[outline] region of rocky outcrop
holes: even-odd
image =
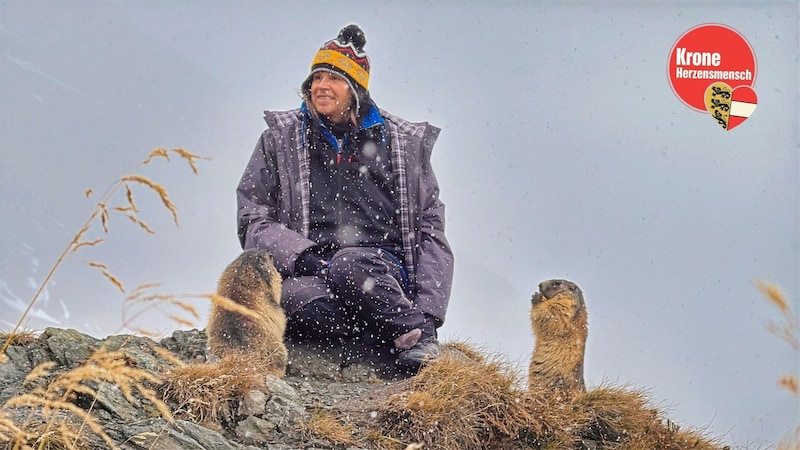
[[[293,347],[293,363],[285,380],[265,374],[264,389],[247,391],[244,396],[230,401],[232,422],[199,424],[179,418],[182,405],[165,403],[173,418],[160,413],[157,403],[147,399],[146,391],[151,389],[159,401],[159,379],[176,365],[206,362],[206,335],[200,330],[178,331],[158,342],[146,337],[127,335],[112,336],[101,340],[73,330],[48,328],[34,340],[24,345],[10,345],[5,352],[6,360],[0,364],[0,427],[0,443],[11,437],[12,426],[3,428],[3,417],[35,435],[41,432],[48,423],[66,424],[70,429],[77,430],[85,418],[58,403],[61,399],[82,408],[95,420],[105,436],[88,427],[78,436],[78,448],[105,449],[113,445],[123,449],[281,449],[332,448],[333,444],[311,435],[303,427],[314,408],[324,408],[382,385],[370,367],[356,365],[344,370],[332,359],[320,358],[302,347]],[[92,361],[92,355],[99,350],[107,352],[121,363],[113,370],[137,372],[114,375],[101,371],[104,362]],[[65,392],[66,382],[62,382],[61,392],[47,392],[59,377],[71,377],[74,393]],[[32,371],[38,367],[48,367],[47,372],[31,379]],[[84,375],[70,375],[70,371],[96,367]],[[323,392],[331,386],[342,391],[337,394]],[[156,375],[152,379],[143,374]]]
[[[289,365],[284,379],[254,369],[241,359],[207,357],[205,332],[198,330],[178,331],[159,341],[140,336],[122,335],[99,339],[71,330],[48,328],[39,335],[17,339],[0,356],[0,448],[119,449],[295,450],[322,449],[541,449],[607,450],[625,448],[720,450],[727,448],[701,431],[678,427],[639,389],[600,385],[569,399],[547,390],[525,389],[517,375],[517,368],[500,357],[485,355],[462,342],[445,343],[439,360],[422,368],[416,376],[407,377],[377,360],[346,360],[344,349],[321,349],[288,343]]]

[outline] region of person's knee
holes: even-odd
[[[301,339],[313,339],[317,340],[325,338],[329,339],[333,338],[346,337],[352,335],[352,320],[345,307],[340,300],[332,297],[320,297],[300,308],[287,318],[287,336]]]

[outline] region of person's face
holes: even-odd
[[[326,117],[334,123],[341,124],[347,120],[348,114],[353,102],[348,83],[343,77],[329,72],[321,71],[313,74],[310,91],[311,95],[311,101],[317,112]]]

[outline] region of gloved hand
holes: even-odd
[[[328,267],[327,261],[316,252],[316,248],[313,247],[306,250],[299,256],[295,262],[295,268],[294,272],[295,276],[312,275],[324,275]]]

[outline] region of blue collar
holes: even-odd
[[[376,125],[384,125],[384,120],[374,102],[370,101],[370,106],[368,112],[364,116],[361,122],[361,128],[364,129],[369,128]]]
[[[383,126],[385,122],[374,102],[370,100],[370,105],[366,114],[361,118],[361,122],[358,131],[377,126]],[[337,152],[341,152],[340,144],[329,129],[325,125],[321,119],[317,119],[317,121],[323,136],[333,145]],[[303,114],[303,143],[305,146],[305,131],[307,123],[306,120],[312,117],[304,101],[299,108]],[[382,131],[382,140],[386,145],[386,138]]]

